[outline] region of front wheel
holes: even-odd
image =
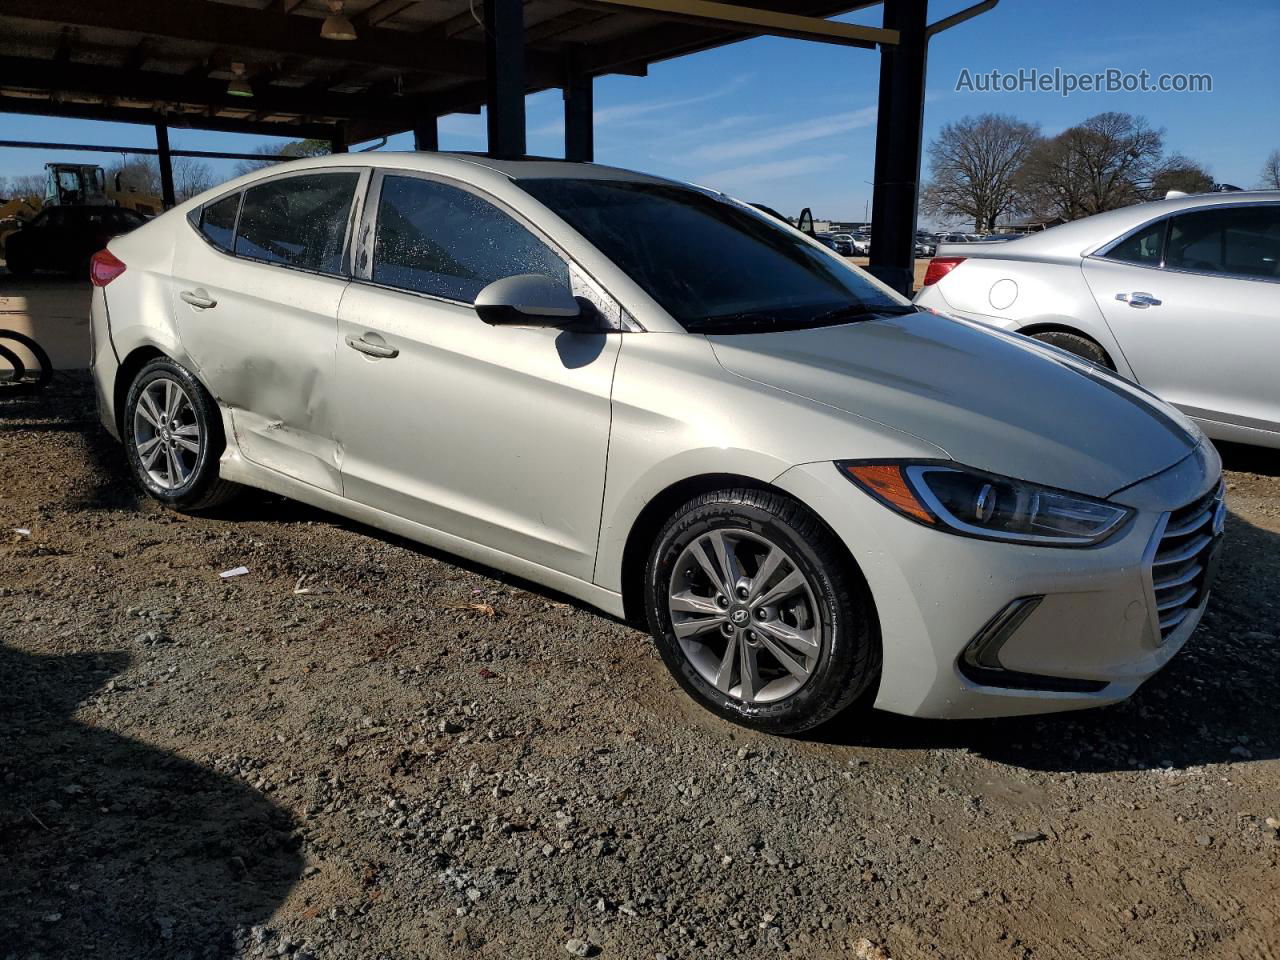
[[[156,358],[145,365],[138,373],[128,391],[122,425],[122,435],[132,473],[149,495],[173,509],[188,511],[210,508],[226,501],[237,489],[237,485],[219,478],[218,461],[226,442],[215,401],[189,371],[169,358]]]
[[[873,607],[865,582],[826,526],[799,503],[778,493],[736,488],[704,494],[679,509],[658,535],[646,568],[646,608],[649,625],[667,667],[686,692],[710,710],[737,723],[775,734],[794,734],[819,725],[840,713],[871,686],[878,676],[880,654]]]

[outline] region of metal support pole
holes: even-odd
[[[484,22],[485,30],[488,138],[489,152],[492,156],[514,158],[524,156],[526,150],[523,0],[487,0],[484,4]]]
[[[869,270],[878,278],[909,297],[914,286],[914,247],[922,148],[924,99],[928,39],[926,34],[928,0],[884,0],[884,28],[900,31],[897,46],[882,46],[872,216],[872,234]]]
[[[415,151],[429,151],[434,152],[439,150],[438,125],[438,118],[434,115],[423,115],[416,121],[413,130]]]
[[[594,158],[593,103],[593,77],[580,68],[581,54],[575,49],[568,53],[564,92],[565,158],[571,161],[591,162]]]
[[[155,129],[158,161],[161,183],[162,204],[165,210],[170,209],[176,205],[172,160],[172,156],[170,150],[167,126],[164,122],[156,122]]]
[[[345,124],[337,124],[335,127],[335,132],[330,142],[331,146],[331,154],[348,153],[348,147]]]

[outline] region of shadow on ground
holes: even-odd
[[[0,955],[27,959],[89,956],[122,960],[149,958],[218,960],[235,956],[231,935],[237,926],[261,923],[282,902],[303,866],[290,816],[248,786],[163,751],[80,721],[75,711],[96,715],[96,705],[79,706],[97,695],[129,662],[126,654],[43,657],[0,646],[0,878]],[[110,691],[100,701],[110,707]]]
[[[1280,583],[1280,536],[1231,515],[1227,529],[1228,540],[1220,572],[1204,621],[1176,658],[1126,702],[1114,706],[1071,713],[981,721],[941,721],[913,719],[877,712],[871,721],[844,717],[813,732],[811,739],[833,745],[913,750],[944,748],[967,749],[990,760],[1030,769],[1069,772],[1100,772],[1160,767],[1179,769],[1204,764],[1280,758],[1280,726],[1274,721],[1280,706],[1280,642],[1277,638],[1277,587]]]

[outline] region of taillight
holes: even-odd
[[[929,286],[936,283],[967,259],[963,257],[934,257],[929,264],[921,286]]]
[[[107,249],[103,249],[93,255],[90,261],[90,278],[93,286],[104,287],[125,271],[126,265]]]

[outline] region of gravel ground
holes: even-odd
[[[546,592],[278,498],[251,494],[214,516],[177,517],[136,496],[118,449],[97,428],[87,379],[62,374],[43,398],[0,401],[0,701],[0,958],[187,958],[664,957],[1275,958],[1280,952],[1277,886],[1280,815],[1277,600],[1280,572],[1280,457],[1229,450],[1230,545],[1205,624],[1173,665],[1124,705],[1082,714],[995,722],[919,722],[877,713],[849,716],[805,740],[778,740],[729,726],[693,707],[670,682],[646,635]],[[250,573],[224,581],[217,573],[241,565]]]

